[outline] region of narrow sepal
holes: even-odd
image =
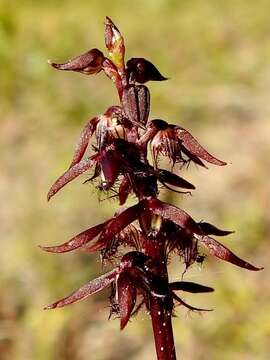
[[[171,293],[174,295],[172,295],[174,299],[175,300],[179,302],[179,303],[187,308],[192,311],[212,311],[212,309],[208,309],[198,308],[190,305],[185,302],[179,297],[174,293]]]
[[[158,172],[158,179],[162,182],[169,184],[173,186],[179,187],[187,189],[195,189],[195,186],[190,183],[181,177],[169,171],[162,169],[160,169],[156,172]]]
[[[91,295],[96,293],[102,290],[108,286],[114,281],[116,276],[119,271],[119,269],[117,268],[113,270],[89,282],[68,296],[52,304],[47,306],[44,308],[45,310],[49,309],[60,308],[86,298]]]
[[[185,281],[180,281],[176,282],[173,282],[169,284],[169,288],[174,291],[183,291],[193,293],[204,293],[213,292],[214,290],[213,288],[202,285],[196,283]]]
[[[102,64],[104,59],[104,55],[103,54],[100,50],[96,49],[91,49],[91,50],[72,59],[65,63],[59,64],[49,61],[49,64],[58,70],[73,71],[79,72],[88,75],[95,74],[101,71],[102,69]]]
[[[262,270],[264,268],[258,268],[243,260],[237,256],[226,247],[214,239],[208,236],[200,236],[202,237],[198,237],[198,238],[202,244],[206,246],[211,255],[215,256],[223,260],[231,263],[235,265],[249,270],[254,271]]]
[[[61,245],[55,246],[46,247],[44,246],[40,246],[41,249],[47,251],[47,252],[60,253],[68,252],[76,249],[86,244],[96,237],[102,230],[107,222],[100,224],[93,227],[84,231],[72,238],[72,239]]]
[[[119,275],[119,277],[117,281],[117,292],[119,308],[120,322],[120,330],[124,329],[128,322],[130,318],[136,302],[136,288],[134,283],[130,277],[127,273],[123,272],[123,273]]]
[[[87,122],[87,123],[84,128],[76,145],[72,161],[69,168],[71,168],[78,163],[79,163],[83,156],[84,155],[89,143],[89,141],[95,130],[98,122],[98,117],[96,117]]]
[[[181,141],[182,145],[183,146],[193,155],[198,157],[210,163],[221,166],[227,165],[225,164],[227,163],[216,158],[206,151],[192,135],[186,130],[180,127],[176,127],[178,136]]]
[[[97,159],[97,155],[95,155],[91,157],[84,160],[83,160],[67,170],[64,174],[60,176],[52,186],[49,191],[47,197],[48,201],[62,188],[68,183],[83,173],[88,170],[96,163]]]
[[[234,233],[234,231],[222,230],[211,224],[206,222],[199,222],[198,224],[199,226],[202,230],[205,235],[206,235],[225,236]]]

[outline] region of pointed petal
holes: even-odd
[[[190,310],[195,311],[212,311],[212,309],[206,309],[194,307],[190,305],[185,302],[174,293],[172,293],[173,298],[177,301],[182,305],[186,307]]]
[[[89,143],[89,140],[93,134],[95,130],[98,121],[98,117],[96,117],[87,122],[81,134],[78,142],[77,142],[73,157],[73,159],[69,168],[71,168],[78,163],[82,158],[86,150]]]
[[[176,282],[173,282],[169,284],[169,288],[172,290],[177,291],[179,290],[188,292],[193,293],[204,293],[213,292],[214,290],[213,288],[202,285],[196,283],[184,281],[180,281]]]
[[[173,222],[189,232],[193,232],[197,234],[202,234],[201,230],[194,220],[183,210],[172,205],[167,204],[157,199],[151,198],[153,199],[147,200],[147,204],[150,211],[153,213]]]
[[[53,67],[59,70],[74,71],[83,73],[87,75],[94,74],[98,73],[102,68],[102,63],[104,59],[104,55],[103,54],[100,50],[96,49],[92,49],[87,52],[76,57],[63,64],[59,64],[49,61],[49,64]]]
[[[105,244],[113,237],[116,235],[128,225],[137,219],[141,210],[141,208],[140,203],[137,204],[125,210],[124,211],[117,215],[110,221],[101,234],[98,241]]]
[[[48,247],[40,246],[41,249],[47,251],[47,252],[60,253],[68,252],[76,249],[84,245],[96,237],[102,230],[107,222],[103,223],[95,226],[80,233],[67,242],[61,245]]]
[[[191,154],[200,158],[210,163],[221,166],[226,165],[226,162],[220,160],[216,158],[207,152],[198,142],[188,131],[180,127],[176,127],[177,132],[178,136],[182,143],[182,146],[186,148]]]
[[[184,179],[173,173],[169,171],[163,169],[159,169],[158,172],[158,179],[162,182],[178,187],[189,189],[195,189],[195,186],[190,183]]]
[[[91,281],[74,292],[68,296],[52,304],[45,307],[44,309],[51,309],[63,307],[70,304],[74,303],[100,291],[107,287],[110,284],[114,281],[116,276],[119,271],[119,269],[117,268]]]
[[[222,230],[211,224],[206,222],[199,222],[198,224],[201,229],[204,233],[206,235],[224,236],[234,233],[234,231]]]
[[[255,271],[261,270],[264,268],[258,268],[245,261],[241,259],[233,253],[230,250],[220,243],[212,238],[208,236],[200,236],[198,238],[202,244],[206,246],[209,251],[211,255],[215,256],[223,260],[231,263],[237,266],[248,269],[248,270]]]
[[[96,163],[97,159],[97,155],[95,155],[82,161],[75,165],[71,168],[67,170],[64,174],[60,176],[52,186],[49,191],[47,197],[48,201],[49,201],[51,197],[55,195],[58,191],[68,183],[89,169]]]
[[[135,285],[131,278],[125,273],[123,272],[124,273],[120,274],[117,282],[117,290],[118,300],[120,315],[120,328],[122,331],[127,324],[130,318],[136,302],[136,290]]]

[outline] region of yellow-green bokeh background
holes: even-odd
[[[46,64],[46,60],[63,61],[93,47],[103,48],[103,22],[105,15],[111,16],[126,37],[127,55],[145,57],[154,62],[171,81],[149,84],[152,94],[152,118],[159,117],[186,127],[215,155],[231,163],[225,168],[210,166],[209,170],[192,167],[182,175],[195,184],[197,189],[193,197],[182,198],[163,193],[163,197],[187,210],[197,220],[208,220],[222,227],[236,230],[236,234],[221,240],[236,252],[248,260],[265,268],[263,272],[254,273],[208,258],[202,267],[195,266],[185,278],[215,287],[215,294],[184,297],[192,304],[213,307],[215,311],[202,315],[190,314],[184,309],[178,309],[174,324],[177,350],[183,360],[265,360],[270,358],[270,272],[269,268],[270,246],[269,242],[270,96],[270,24],[269,0],[150,0],[26,1],[1,0],[0,5],[0,151],[1,164],[0,187],[0,235],[1,239],[0,266],[0,359],[11,360],[149,360],[155,357],[148,314],[142,314],[132,321],[124,332],[120,332],[118,320],[107,321],[106,292],[71,307],[55,311],[42,311],[44,305],[63,296],[101,272],[98,256],[88,256],[79,252],[62,255],[43,253],[37,245],[62,243],[74,234],[110,216],[118,206],[116,202],[98,202],[95,191],[88,185],[81,185],[84,176],[64,189],[48,205],[45,194],[53,180],[66,169],[80,130],[87,119],[118,102],[112,85],[104,75],[89,77],[74,73],[56,72]],[[171,265],[171,276],[174,280],[181,275],[182,266],[176,259]]]

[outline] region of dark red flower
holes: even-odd
[[[213,164],[222,166],[227,164],[223,161],[219,160],[207,152],[189,132],[182,127],[170,124],[163,120],[157,119],[147,123],[147,130],[138,142],[139,145],[144,146],[150,141],[153,160],[156,167],[158,164],[158,159],[159,155],[167,156],[174,165],[177,162],[184,164],[188,161],[192,161],[201,166],[205,166],[202,161],[203,160]]]

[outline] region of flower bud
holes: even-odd
[[[153,64],[147,60],[143,58],[131,58],[127,63],[127,67],[128,77],[130,81],[137,82],[142,84],[148,81],[160,81],[167,80],[167,78],[163,76]]]
[[[85,53],[74,58],[65,63],[61,64],[53,63],[55,62],[48,61],[51,66],[59,70],[74,71],[82,73],[87,75],[96,74],[102,70],[102,64],[104,60],[104,56],[102,52],[99,50],[94,48]]]
[[[124,62],[125,48],[124,44],[124,40],[120,32],[114,24],[109,17],[106,17],[105,26],[105,44],[109,52],[109,57],[117,68],[121,70],[125,68]]]
[[[147,87],[143,85],[130,85],[124,89],[122,98],[122,102],[123,108],[129,120],[133,123],[139,126],[144,125],[147,121],[149,115],[150,105],[150,95],[149,91]]]

